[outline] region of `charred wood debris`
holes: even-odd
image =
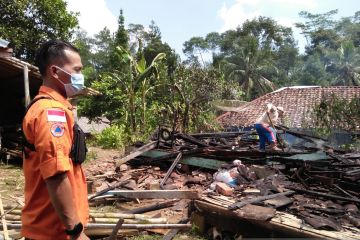
[[[333,231],[347,231],[358,232],[360,225],[360,213],[358,209],[360,202],[360,154],[348,153],[330,146],[322,139],[299,132],[282,129],[286,132],[313,145],[291,146],[287,145],[282,151],[276,152],[268,151],[262,152],[258,151],[258,142],[255,131],[187,134],[172,132],[164,128],[157,131],[150,142],[136,148],[123,158],[115,157],[116,165],[104,163],[105,169],[101,167],[87,170],[89,185],[89,201],[91,208],[88,230],[95,229],[95,235],[114,234],[114,228],[129,229],[169,229],[165,233],[172,235],[181,229],[190,227],[191,212],[197,210],[194,202],[199,201],[235,212],[238,218],[269,221],[279,212],[294,215],[312,228]],[[171,215],[166,216],[145,214],[158,209],[187,212],[179,219],[172,219]],[[19,220],[15,206],[5,206],[5,212],[9,211],[7,219],[9,224],[15,228]],[[122,203],[130,201],[140,203],[140,207],[129,209],[121,209]],[[109,205],[119,209],[109,213],[99,212],[97,207]],[[150,200],[149,204],[145,204],[146,199]],[[119,218],[124,219],[119,225]]]

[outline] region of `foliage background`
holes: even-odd
[[[263,16],[245,21],[235,29],[221,33],[212,32],[203,36],[194,36],[184,43],[183,53],[188,57],[182,62],[178,55],[161,37],[161,31],[154,21],[150,22],[149,26],[133,23],[126,24],[122,9],[119,15],[117,32],[111,33],[107,27],[94,36],[90,36],[78,27],[77,13],[66,12],[66,2],[62,0],[2,0],[0,4],[0,37],[9,41],[16,57],[33,63],[36,50],[43,41],[57,38],[70,41],[77,46],[81,53],[87,85],[101,92],[101,96],[83,99],[79,102],[79,114],[96,121],[105,116],[111,123],[112,127],[97,138],[105,147],[118,147],[140,140],[146,140],[160,124],[185,132],[213,131],[217,129],[215,117],[219,114],[210,103],[217,100],[250,100],[281,87],[303,85],[338,86],[336,85],[358,86],[360,82],[359,66],[360,60],[360,11],[349,17],[334,20],[338,10],[317,14],[300,12],[303,21],[295,24],[309,42],[304,53],[299,53],[296,40],[291,29],[283,26],[274,20]],[[314,110],[324,118],[316,123],[320,126],[328,128],[335,124],[349,130],[357,119],[350,119],[345,125],[336,117],[357,114],[358,104],[355,100],[347,105],[339,100],[327,99]],[[204,53],[209,53],[213,56],[210,61],[204,60]],[[334,109],[342,109],[341,114],[335,113]]]

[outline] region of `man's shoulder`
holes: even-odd
[[[32,118],[36,118],[41,115],[44,114],[48,116],[52,114],[59,115],[69,115],[69,109],[60,102],[53,99],[47,96],[38,95],[33,99],[39,99],[33,103],[25,117],[26,120],[26,118],[30,120]]]

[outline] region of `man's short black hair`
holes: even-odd
[[[70,50],[79,53],[79,50],[74,46],[72,44],[65,41],[59,40],[51,40],[42,44],[42,45],[39,49],[36,55],[35,61],[36,67],[37,65],[42,76],[46,76],[46,70],[47,66],[51,64],[57,59],[61,59],[66,61],[65,49],[66,50]]]

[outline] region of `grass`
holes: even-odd
[[[14,197],[22,197],[23,195],[24,181],[24,176],[21,168],[19,165],[15,165],[11,163],[7,164],[5,163],[0,161],[0,192],[2,197],[5,204],[7,203],[11,203],[12,202]]]

